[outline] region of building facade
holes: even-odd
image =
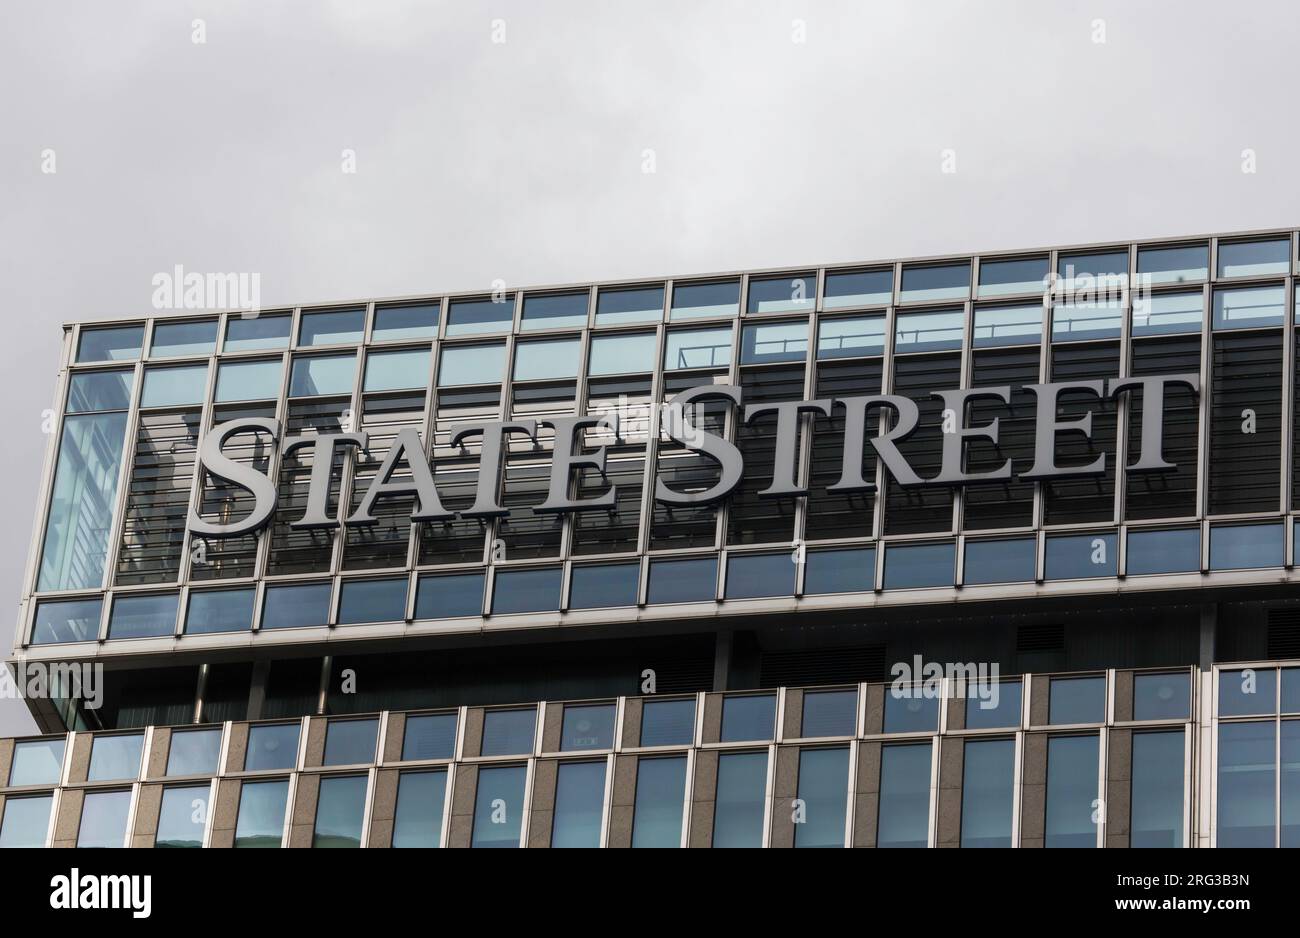
[[[223,313],[179,313],[66,326],[56,411],[10,668],[44,734],[0,743],[0,845],[343,846],[1290,846],[1300,841],[1300,606],[1293,597],[1300,504],[1300,418],[1297,414],[1297,231],[1290,230],[981,255]]]

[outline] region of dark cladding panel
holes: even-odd
[[[1061,394],[1058,400],[1058,419],[1065,421],[1080,419],[1092,412],[1092,435],[1086,438],[1080,433],[1068,432],[1057,434],[1056,464],[1063,467],[1088,465],[1104,452],[1106,457],[1105,473],[1044,483],[1044,521],[1048,524],[1107,522],[1114,518],[1115,457],[1117,419],[1113,400],[1082,391]],[[1056,344],[1052,347],[1051,382],[1075,382],[1113,379],[1119,375],[1120,350],[1117,342]]]
[[[439,390],[437,400],[437,413],[434,421],[433,462],[435,484],[445,510],[451,512],[467,510],[473,503],[478,480],[478,462],[482,438],[470,436],[455,447],[450,446],[451,428],[460,423],[476,423],[500,419],[500,387],[487,388]],[[426,564],[478,563],[483,560],[487,525],[480,519],[459,517],[444,521],[421,524],[419,563]]]
[[[838,481],[842,472],[842,451],[845,432],[845,408],[835,405],[829,418],[814,415],[808,508],[804,536],[809,540],[870,536],[873,532],[874,492],[846,494],[831,493],[826,490]],[[881,394],[882,359],[872,358],[842,362],[823,362],[818,365],[816,397],[830,399]],[[874,480],[876,472],[875,450],[867,445],[862,456],[863,479]]]
[[[1145,473],[1128,473],[1126,477],[1126,517],[1132,519],[1154,519],[1195,515],[1198,453],[1199,403],[1197,394],[1185,385],[1168,385],[1165,390],[1163,430],[1164,459],[1177,465],[1174,471]],[[1139,376],[1181,373],[1198,374],[1200,369],[1200,335],[1134,339],[1132,349],[1132,375]],[[1132,464],[1140,451],[1140,435],[1145,417],[1142,391],[1129,391],[1128,463]]]
[[[940,398],[931,396],[930,392],[959,387],[961,383],[961,357],[957,354],[900,356],[894,362],[893,393],[913,399],[919,407],[920,417],[917,430],[897,447],[915,472],[923,479],[933,478],[941,472],[943,404]],[[905,488],[886,473],[885,534],[944,532],[951,530],[953,493],[952,487],[921,486]]]
[[[999,431],[997,445],[985,439],[974,438],[967,447],[966,469],[971,472],[985,472],[997,469],[1010,457],[1014,474],[1025,471],[1032,465],[1035,432],[1036,398],[1022,386],[1037,383],[1039,371],[1039,348],[1034,347],[1004,348],[973,352],[972,387],[1012,386],[1010,405],[994,398],[978,399],[971,403],[967,424],[974,427],[986,425],[998,419]],[[1033,523],[1034,483],[1013,478],[1009,480],[971,484],[966,487],[964,501],[964,528],[971,530],[1027,526]]]
[[[330,567],[334,533],[330,530],[298,530],[290,526],[305,515],[313,460],[313,447],[308,444],[281,458],[278,499],[272,523],[269,574],[283,574],[327,571]],[[303,400],[289,403],[286,425],[286,437],[342,433],[342,421],[349,404],[346,398]],[[327,515],[336,517],[342,469],[347,455],[343,447],[335,449],[329,493]]]
[[[1216,333],[1213,337],[1208,509],[1210,514],[1222,514],[1278,510],[1281,460],[1282,344],[1279,330],[1257,330],[1232,333]]]
[[[120,554],[117,562],[116,583],[122,585],[169,582],[177,580],[184,549],[186,524],[196,459],[201,411],[198,407],[162,412],[145,412],[140,415],[126,505]]]
[[[398,433],[405,428],[422,429],[425,400],[424,393],[403,393],[399,394],[367,394],[363,402],[361,427],[368,435],[368,451],[355,453],[355,466],[349,515],[357,510],[387,456]],[[372,525],[348,528],[345,534],[343,569],[373,569],[405,566],[411,527],[410,516],[414,503],[413,496],[382,498],[374,504],[371,511],[378,521]],[[411,476],[408,460],[402,460],[391,475],[389,482],[409,483]]]
[[[777,417],[776,413],[766,413],[747,424],[738,423],[736,437],[745,465],[744,477],[732,497],[728,514],[729,528],[727,540],[728,544],[789,543],[794,536],[794,519],[796,499],[792,497],[774,498],[760,497],[757,493],[771,484],[775,467]],[[800,364],[795,366],[773,367],[747,367],[742,370],[741,382],[746,407],[766,403],[803,400],[805,368]]]

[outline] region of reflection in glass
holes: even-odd
[[[1097,829],[1094,819],[1098,806],[1098,736],[1051,737],[1048,742],[1045,846],[1051,848],[1089,848],[1097,846]]]
[[[635,322],[662,320],[664,303],[664,288],[659,286],[621,289],[601,289],[598,293],[596,315],[596,325],[614,325]]]
[[[1104,722],[1106,705],[1106,678],[1102,676],[1073,678],[1050,678],[1049,724],[1062,725]]]
[[[584,291],[578,293],[525,295],[523,306],[521,328],[525,330],[569,328],[580,328],[587,324],[588,293]]]
[[[889,304],[892,300],[893,282],[892,268],[873,270],[853,270],[827,271],[825,276],[823,308],[828,310]]]
[[[288,787],[287,779],[261,782],[243,782],[241,789],[234,848],[280,848],[283,837]]]
[[[678,320],[738,315],[740,281],[733,280],[720,282],[674,284],[670,320]]]
[[[479,769],[471,845],[475,848],[516,848],[520,846],[521,826],[526,768],[522,766],[488,767]]]
[[[433,771],[429,772],[405,772],[400,774],[395,812],[392,847],[397,848],[435,848],[440,846],[443,814],[445,806],[447,771]]]
[[[815,274],[807,273],[768,278],[751,278],[748,289],[747,310],[750,315],[759,314],[806,311],[811,312],[815,305],[817,279]]]
[[[1208,245],[1201,244],[1162,247],[1140,247],[1138,251],[1137,270],[1139,281],[1154,285],[1206,279],[1208,272]]]
[[[376,307],[371,339],[376,342],[425,338],[433,338],[436,334],[438,321],[440,314],[440,305],[438,300],[426,303],[393,305]]]
[[[143,334],[143,326],[133,325],[118,327],[90,328],[81,330],[76,359],[77,363],[88,362],[127,360],[138,358],[140,354]]]
[[[632,841],[632,848],[676,848],[681,846],[682,825],[686,780],[686,757],[640,758],[637,764],[637,776]]]
[[[323,777],[320,783],[312,847],[317,848],[359,848],[361,844],[362,826],[368,778],[363,776]]]
[[[1290,271],[1290,238],[1270,240],[1234,242],[1220,242],[1218,246],[1218,276],[1225,277],[1262,276],[1272,274],[1284,274]]]
[[[1132,761],[1130,847],[1178,847],[1183,846],[1184,732],[1180,731],[1135,733],[1132,738]]]
[[[1280,523],[1221,526],[1212,527],[1210,533],[1210,566],[1212,570],[1243,569],[1282,566],[1284,556],[1284,530]]]
[[[881,771],[877,831],[877,848],[922,848],[928,845],[931,766],[931,744],[927,743],[883,746],[881,752]]]
[[[1221,718],[1226,717],[1275,713],[1277,705],[1277,671],[1269,668],[1225,670],[1219,671],[1218,688],[1217,715]]]
[[[957,264],[903,267],[900,303],[957,299],[965,299],[969,293],[970,277],[970,265],[968,261]]]
[[[1163,673],[1139,673],[1134,676],[1133,693],[1133,720],[1180,720],[1188,718],[1190,711],[1190,694],[1191,680],[1188,671]]]
[[[364,333],[365,308],[304,312],[301,318],[299,346],[311,346],[361,343]]]
[[[291,372],[289,396],[294,397],[351,394],[356,366],[356,354],[349,353],[345,355],[317,356],[294,359]]]
[[[160,323],[155,324],[150,350],[150,357],[154,358],[208,355],[214,352],[218,325],[216,319],[198,322]]]
[[[858,695],[856,689],[835,691],[808,691],[803,694],[800,737],[807,738],[842,736],[853,736],[856,732]]]
[[[170,776],[185,775],[214,775],[217,771],[223,730],[219,727],[194,730],[178,730],[171,733],[166,773]]]
[[[257,725],[250,726],[247,752],[245,758],[245,771],[290,769],[296,766],[300,725],[296,723]]]
[[[323,760],[322,764],[326,766],[361,764],[372,762],[375,754],[378,729],[378,719],[332,720],[328,723]]]
[[[565,705],[563,711],[561,751],[576,751],[598,749],[609,749],[613,747],[615,707],[612,703],[591,705]]]
[[[135,733],[126,735],[104,736],[95,736],[92,743],[91,756],[87,777],[88,781],[102,781],[135,779],[139,776],[143,746],[143,733]]]
[[[56,785],[60,780],[66,739],[60,738],[16,741],[14,745],[8,783],[12,787],[32,785]]]
[[[1197,333],[1201,331],[1204,305],[1202,291],[1197,291],[1151,294],[1139,294],[1134,297],[1132,317],[1132,335],[1139,336],[1184,333]]]
[[[1275,723],[1269,722],[1220,723],[1218,729],[1218,748],[1216,838],[1216,847],[1274,847],[1276,819],[1276,744]]]
[[[776,697],[772,693],[759,695],[729,696],[724,698],[723,705],[720,742],[771,740],[774,736]]]
[[[690,745],[694,738],[695,722],[695,699],[682,699],[657,701],[647,700],[643,704],[640,738],[640,745],[644,747],[676,745]]]
[[[532,753],[537,711],[533,708],[505,710],[490,710],[485,713],[480,754],[484,756],[528,754]]]
[[[712,846],[716,848],[753,848],[762,846],[767,769],[767,752],[748,753],[724,753],[719,756]]]
[[[411,715],[406,717],[401,758],[404,761],[453,758],[457,727],[457,713],[441,713],[435,714]]]
[[[604,797],[606,762],[563,762],[558,766],[551,844],[552,848],[594,848],[599,847]]]
[[[41,848],[45,846],[48,832],[53,799],[52,794],[26,797],[6,797],[3,807],[3,820],[0,824],[0,849],[11,848]]]
[[[847,811],[849,752],[847,746],[828,749],[805,749],[800,751],[799,760],[797,797],[802,804],[803,820],[795,825],[794,847],[799,848],[832,848],[845,846],[845,820]]]
[[[223,352],[249,351],[267,349],[280,349],[288,346],[291,327],[291,315],[262,315],[254,318],[230,317],[227,322],[226,335]]]
[[[77,847],[82,848],[124,848],[131,797],[131,790],[120,791],[87,791],[82,806],[81,820],[77,837]]]
[[[965,741],[963,756],[962,806],[961,817],[961,847],[992,848],[1011,846],[1014,795],[1015,741],[1011,739],[973,740]]]
[[[1006,306],[981,306],[976,308],[974,314],[973,343],[975,348],[998,347],[1027,344],[1039,344],[1042,340],[1043,309],[1041,304]]]
[[[1131,575],[1159,574],[1198,571],[1200,566],[1200,528],[1160,529],[1153,530],[1129,529],[1128,540],[1127,573]]]
[[[885,319],[882,315],[832,318],[819,320],[817,354],[818,360],[880,355],[884,353],[885,337]]]
[[[167,788],[163,791],[154,846],[162,848],[202,848],[206,820],[211,810],[211,787],[207,784],[192,786]]]

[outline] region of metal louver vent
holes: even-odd
[[[1300,608],[1269,609],[1267,631],[1267,654],[1270,659],[1285,659],[1300,658]]]
[[[667,660],[661,659],[651,664],[656,673],[656,694],[666,694],[695,693],[713,690],[713,661],[711,657],[698,657],[675,658]],[[639,694],[641,690],[635,689],[631,693]]]
[[[872,645],[799,651],[766,652],[761,655],[760,672],[760,687],[790,686],[794,687],[852,683],[868,681],[882,681],[886,679],[885,645]]]
[[[1017,631],[1017,650],[1018,654],[1061,652],[1065,651],[1064,626],[1060,624],[1044,624],[1042,625],[1021,625]]]

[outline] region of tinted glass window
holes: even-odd
[[[1300,721],[1287,720],[1279,723],[1280,737],[1279,743],[1282,772],[1279,782],[1280,798],[1281,828],[1279,832],[1279,846],[1290,849],[1300,845],[1300,775]]]
[[[1282,677],[1281,700],[1281,712],[1286,713],[1293,713],[1300,712],[1300,668],[1284,668],[1281,673]]]
[[[528,754],[532,752],[537,712],[533,708],[508,710],[489,710],[484,715],[481,756]]]
[[[261,782],[244,782],[241,788],[239,809],[234,846],[238,848],[280,848],[283,835],[288,788],[287,779]]]
[[[1267,286],[1216,290],[1213,297],[1212,328],[1217,330],[1281,325],[1285,318],[1284,291],[1281,286]]]
[[[1290,239],[1237,242],[1221,242],[1218,246],[1218,273],[1219,277],[1258,276],[1278,273],[1287,274],[1290,269]]]
[[[1262,668],[1260,669],[1224,670],[1219,672],[1217,713],[1219,717],[1267,714],[1277,712],[1277,673],[1275,669]]]
[[[668,757],[664,758],[642,758],[638,760],[632,843],[632,848],[676,848],[681,846],[683,812],[686,780],[686,757]]]
[[[891,685],[885,693],[884,733],[932,732],[938,729],[939,704],[938,687],[931,689],[923,685]]]
[[[1133,718],[1137,720],[1186,719],[1190,712],[1190,676],[1186,671],[1170,673],[1134,674],[1133,693]]]
[[[733,554],[729,557],[725,596],[729,599],[736,599],[793,595],[797,568],[791,553],[776,554]]]
[[[365,309],[357,309],[311,312],[303,312],[301,319],[299,344],[303,346],[311,346],[361,343],[364,333]]]
[[[809,312],[815,307],[817,277],[812,272],[757,279],[751,278],[748,289],[747,310],[750,315],[758,314],[805,311]]]
[[[514,309],[514,296],[501,297],[499,302],[491,298],[477,299],[451,300],[446,331],[446,336],[504,332],[510,331],[513,323]]]
[[[1201,291],[1197,291],[1138,295],[1134,297],[1132,320],[1132,335],[1137,336],[1201,332],[1204,302]]]
[[[77,838],[77,846],[81,848],[124,848],[132,792],[127,791],[91,791],[86,793],[82,806],[81,820]]]
[[[516,348],[514,371],[514,380],[538,380],[576,377],[579,371],[580,340],[576,337],[570,338],[519,343]]]
[[[401,759],[405,761],[452,758],[454,754],[457,728],[457,715],[453,713],[412,715],[406,718]]]
[[[72,374],[65,410],[68,414],[123,410],[130,407],[134,375],[128,371],[97,371]]]
[[[211,354],[215,348],[218,324],[215,319],[201,322],[157,323],[154,328],[153,339],[150,350],[150,356],[156,358]]]
[[[973,343],[976,348],[1042,343],[1043,310],[1041,304],[1008,306],[982,306],[976,308],[973,336]]]
[[[850,592],[864,592],[874,589],[875,569],[875,549],[846,549],[838,550],[811,551],[806,554],[804,593],[810,595]]]
[[[1152,284],[1162,284],[1205,279],[1208,274],[1208,246],[1203,244],[1138,249],[1137,271],[1143,281]]]
[[[66,740],[62,738],[23,741],[17,741],[14,746],[8,784],[10,786],[43,785],[56,785],[60,779]]]
[[[417,591],[416,618],[423,620],[482,614],[484,574],[479,573],[421,577]]]
[[[574,327],[584,327],[587,323],[588,294],[584,291],[579,293],[540,295],[526,295],[524,299],[522,318],[522,328],[526,330]]]
[[[1098,806],[1098,738],[1094,736],[1050,737],[1048,745],[1045,846],[1051,848],[1090,848],[1096,846],[1097,830],[1093,818]]]
[[[559,608],[562,582],[562,570],[558,568],[511,570],[498,572],[494,581],[492,611],[497,614],[520,613],[555,610]]]
[[[1116,338],[1121,334],[1124,311],[1123,305],[1117,302],[1103,301],[1099,302],[1073,302],[1054,305],[1052,313],[1052,340],[1057,341],[1090,340],[1105,338]]]
[[[102,604],[100,599],[88,600],[46,601],[38,602],[32,634],[32,644],[48,644],[95,640],[98,636]]]
[[[251,318],[229,318],[227,322],[226,335],[223,350],[229,352],[284,348],[288,346],[291,327],[291,317],[287,315],[276,315]]]
[[[732,327],[713,329],[677,330],[668,332],[665,339],[664,368],[668,370],[729,366],[731,361]]]
[[[146,594],[131,596],[120,596],[114,600],[109,625],[109,638],[134,638],[170,635],[174,632],[178,601],[178,595],[174,593]]]
[[[846,746],[832,749],[806,749],[800,751],[797,797],[803,804],[802,820],[795,825],[795,848],[836,848],[845,846],[845,835],[848,787],[849,751]]]
[[[823,304],[825,310],[877,305],[887,305],[892,301],[893,277],[892,269],[857,271],[826,271]]]
[[[215,395],[216,402],[225,402],[276,399],[280,396],[283,367],[281,359],[245,362],[239,361],[225,362],[219,365]]]
[[[1034,579],[1036,556],[1036,539],[1031,537],[1011,540],[975,540],[967,542],[965,550],[964,580],[965,584],[983,584],[1030,581]]]
[[[286,769],[296,767],[300,725],[296,722],[286,724],[254,725],[250,727],[247,753],[245,759],[245,770],[250,771]]]
[[[877,825],[877,848],[911,848],[926,847],[928,842],[931,765],[931,745],[927,743],[918,745],[889,745],[882,747],[880,789]]]
[[[146,369],[140,407],[171,407],[201,404],[206,396],[207,364]]]
[[[270,585],[266,587],[263,612],[260,628],[271,629],[328,625],[332,586],[328,581],[321,583]]]
[[[479,848],[517,848],[520,844],[521,826],[526,769],[522,766],[483,768],[479,769],[471,847]]]
[[[374,758],[378,725],[378,719],[332,721],[328,724],[323,765],[348,765],[372,762]]]
[[[1200,566],[1200,531],[1196,528],[1167,530],[1130,530],[1128,537],[1127,573],[1131,575],[1158,574],[1197,571]]]
[[[640,739],[640,746],[688,745],[694,740],[695,720],[695,699],[678,699],[659,701],[645,701],[643,705]]]
[[[7,797],[3,807],[3,821],[0,825],[0,848],[40,848],[45,846],[48,831],[53,799],[52,795],[28,797]]]
[[[1279,524],[1260,524],[1212,527],[1210,534],[1210,567],[1214,570],[1241,569],[1282,566],[1284,556],[1283,527]]]
[[[206,785],[168,788],[163,791],[154,846],[164,848],[202,848],[206,817],[210,814],[211,788]]]
[[[598,294],[596,318],[597,325],[612,325],[631,322],[654,321],[662,318],[664,302],[664,290],[662,286],[640,288],[601,290]]]
[[[602,762],[561,763],[558,767],[551,844],[552,848],[594,848],[599,846],[603,809],[606,763]]]
[[[805,692],[803,696],[800,735],[805,738],[856,735],[857,690],[837,691]]]
[[[442,347],[437,384],[442,387],[481,384],[499,384],[505,378],[505,346],[500,344]]]
[[[981,259],[979,270],[979,285],[978,296],[983,297],[992,297],[1023,293],[1041,292],[1045,288],[1049,265],[1047,256],[1025,258]]]
[[[880,355],[884,353],[886,321],[882,315],[845,317],[819,320],[817,358],[821,360]]]
[[[656,561],[651,562],[648,599],[651,604],[708,601],[715,599],[717,562],[715,558]]]
[[[170,744],[168,752],[167,775],[212,775],[217,773],[222,734],[220,727],[198,730],[174,731],[171,735]]]
[[[640,565],[634,562],[622,564],[594,566],[574,566],[571,575],[569,607],[576,609],[627,606],[636,604]]]
[[[965,314],[960,309],[918,313],[900,313],[895,319],[895,352],[900,353],[947,350],[958,350],[962,347],[965,325]]]
[[[966,683],[967,704],[965,711],[965,726],[969,729],[983,729],[1021,726],[1022,720],[1022,698],[1023,686],[1021,681],[1006,681],[974,680]]]
[[[339,611],[339,624],[378,622],[398,622],[405,619],[406,594],[407,583],[406,579],[386,579],[382,580],[348,580],[343,583]]]
[[[657,338],[654,332],[646,333],[619,333],[593,336],[587,373],[594,376],[651,372],[654,368]]]
[[[670,318],[676,320],[722,316],[734,316],[738,313],[740,284],[738,280],[711,283],[676,284],[673,289],[673,297]]]
[[[963,299],[968,295],[970,280],[970,266],[968,261],[959,264],[907,267],[903,269],[900,302],[912,302],[954,299]]]
[[[295,397],[352,394],[356,365],[356,354],[343,355],[296,358],[292,366],[289,395]]]
[[[441,842],[442,821],[445,804],[447,771],[430,772],[408,772],[400,774],[395,814],[392,847],[399,848],[439,847]]]
[[[1051,678],[1050,683],[1049,722],[1056,725],[1067,724],[1098,723],[1105,721],[1106,697],[1106,680],[1103,676],[1076,678]]]
[[[369,392],[425,388],[429,381],[431,357],[431,351],[426,348],[380,352],[372,352],[367,356],[364,391]]]
[[[955,545],[946,543],[925,545],[889,546],[885,556],[885,589],[921,588],[952,585],[954,576]]]
[[[126,360],[136,359],[140,355],[143,332],[143,326],[131,326],[85,329],[81,330],[76,362],[88,362]]]
[[[1117,575],[1117,539],[1114,533],[1049,536],[1046,543],[1045,567],[1047,580],[1086,578]]]
[[[608,749],[613,748],[615,708],[613,704],[602,704],[598,705],[565,705],[563,713],[561,751],[575,751],[595,749]]]
[[[769,740],[774,737],[775,711],[776,701],[775,695],[750,695],[724,698],[720,741],[727,742]]]
[[[312,846],[316,848],[360,848],[367,782],[367,776],[324,777],[320,783],[314,833]]]
[[[1218,743],[1216,847],[1273,847],[1275,842],[1277,769],[1275,724],[1270,722],[1219,723]]]
[[[185,630],[187,634],[200,634],[246,630],[252,627],[255,592],[252,588],[226,590],[195,591],[190,594]]]
[[[964,746],[961,825],[961,846],[979,848],[1011,847],[1014,794],[1015,742],[1009,739],[993,740],[967,740]]]
[[[762,846],[767,768],[767,753],[724,753],[719,756],[712,846],[716,848],[753,848]]]
[[[809,327],[806,321],[794,323],[749,324],[742,328],[741,364],[762,364],[784,362],[803,362],[807,356]]]
[[[377,307],[371,336],[374,341],[384,341],[425,338],[433,338],[436,334],[441,305],[435,301],[431,303]]]
[[[1137,733],[1132,736],[1132,759],[1130,847],[1178,847],[1183,846],[1184,733],[1180,730],[1175,732]]]
[[[1127,249],[1112,252],[1061,254],[1058,258],[1058,276],[1065,281],[1064,286],[1079,291],[1096,290],[1103,291],[1126,283],[1129,264],[1129,255]]]

